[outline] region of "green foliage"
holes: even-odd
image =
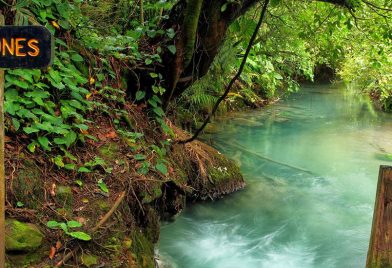
[[[295,2],[287,0],[279,0],[272,2],[265,22],[248,57],[247,64],[234,92],[230,93],[228,99],[220,108],[220,112],[226,111],[235,100],[241,100],[248,104],[256,104],[262,100],[272,100],[299,89],[299,83],[305,81],[313,81],[315,75],[324,75],[320,73],[314,73],[317,66],[326,66],[337,72],[348,83],[353,83],[363,91],[368,93],[381,104],[385,110],[392,109],[391,44],[392,32],[386,20],[390,14],[387,10],[378,9],[376,13],[373,6],[365,5],[360,5],[358,1],[348,1],[346,5],[357,11],[354,18],[350,10],[323,3]],[[180,115],[195,123],[202,120],[202,115],[210,112],[218,97],[223,93],[225,86],[234,74],[241,60],[255,25],[254,12],[250,10],[248,14],[239,18],[230,26],[228,38],[215,60],[208,74],[189,89],[180,101],[181,109]],[[388,5],[380,0],[371,2],[380,7]],[[229,5],[229,1],[222,6],[221,12],[225,12]]]
[[[98,186],[102,192],[107,193],[109,193],[109,190],[107,186],[103,181],[101,178],[99,181],[98,179]]]
[[[301,5],[285,1],[285,5],[279,5],[283,1],[278,1],[270,11],[270,15],[261,29],[248,58],[246,65],[239,82],[235,86],[235,93],[230,93],[227,101],[221,105],[219,112],[226,112],[235,100],[240,99],[247,104],[257,106],[261,103],[278,98],[284,94],[298,90],[298,79],[304,79],[313,80],[313,69],[316,63],[314,55],[311,51],[311,44],[306,40],[310,37],[304,35],[305,28],[296,26],[296,15],[301,12]],[[194,116],[194,123],[201,120],[199,115],[209,113],[217,100],[222,94],[227,84],[236,71],[242,59],[245,50],[255,27],[254,14],[252,11],[237,20],[230,26],[227,40],[215,59],[207,75],[190,88],[180,101],[183,112],[189,120],[188,112]],[[311,24],[308,14],[300,14],[301,18],[299,19]]]
[[[109,174],[113,170],[99,157],[83,164],[69,153],[69,148],[78,143],[82,144],[88,139],[97,139],[89,133],[92,122],[87,119],[94,113],[101,113],[111,117],[116,130],[136,154],[135,160],[140,161],[139,172],[145,174],[154,169],[165,176],[168,172],[163,145],[152,147],[149,143],[142,152],[139,145],[145,140],[143,134],[136,132],[127,110],[126,87],[123,70],[133,73],[139,66],[148,67],[147,78],[154,81],[149,95],[141,89],[135,89],[135,103],[147,103],[149,116],[163,132],[164,139],[173,138],[174,134],[167,124],[161,98],[165,95],[164,78],[155,68],[162,63],[161,55],[166,51],[177,54],[175,43],[176,29],[161,29],[159,22],[168,18],[169,10],[178,1],[144,1],[144,9],[134,0],[118,0],[66,1],[54,0],[36,1],[18,0],[13,8],[16,13],[15,24],[22,25],[33,23],[44,25],[54,34],[56,48],[53,66],[45,70],[11,70],[6,73],[5,109],[7,117],[7,129],[9,133],[26,135],[29,141],[27,147],[32,152],[41,150],[52,153],[50,159],[57,167],[88,174],[99,167]],[[322,64],[338,70],[343,79],[348,83],[355,83],[365,92],[369,93],[387,110],[392,108],[391,69],[391,32],[382,10],[376,15],[368,5],[358,5],[357,1],[349,1],[348,5],[356,9],[358,17],[368,18],[358,21],[346,10],[322,3],[298,2],[287,0],[272,1],[266,20],[257,37],[241,79],[218,112],[224,112],[237,105],[238,101],[255,106],[280,97],[285,94],[298,90],[298,83],[306,80],[313,81],[315,66]],[[255,25],[253,9],[244,16],[232,23],[225,43],[216,57],[208,74],[187,90],[175,105],[181,116],[196,124],[210,111],[239,65]],[[221,12],[225,13],[234,5],[238,5],[241,1],[227,0],[221,6]],[[159,40],[152,46],[146,45],[146,39]],[[375,0],[375,5],[384,6],[384,1]],[[192,32],[197,29],[193,21]]]
[[[97,159],[82,165],[76,163],[77,159],[68,153],[68,149],[78,142],[83,143],[87,139],[96,139],[88,133],[92,122],[87,119],[92,112],[101,112],[111,117],[119,133],[131,143],[137,142],[144,135],[132,131],[127,112],[117,107],[125,104],[125,93],[126,85],[120,73],[118,64],[122,61],[127,67],[139,64],[153,65],[161,62],[160,54],[165,48],[175,54],[175,46],[169,44],[176,34],[173,29],[162,30],[157,27],[157,21],[165,19],[174,1],[146,2],[144,13],[146,20],[143,24],[139,22],[137,14],[132,12],[131,7],[139,4],[134,1],[62,1],[58,0],[36,1],[28,1],[20,0],[15,3],[16,23],[25,25],[30,21],[47,27],[55,37],[55,57],[53,65],[46,70],[11,70],[6,73],[5,109],[7,116],[7,132],[28,134],[30,142],[27,147],[33,153],[39,148],[45,151],[55,151],[51,160],[58,167],[85,173],[91,172],[95,167],[100,166],[109,174],[112,170]],[[156,96],[146,101],[151,107],[152,115],[167,134],[172,135],[170,128],[166,125],[160,97],[166,91],[160,84],[163,75],[151,72],[150,76],[158,82],[152,88]],[[162,46],[156,47],[154,51],[140,50],[140,43],[146,37],[163,39]],[[145,99],[146,93],[140,90],[136,95],[137,102]],[[121,124],[122,118],[128,124],[128,128]]]
[[[135,160],[139,161],[140,163],[139,167],[137,171],[139,174],[146,175],[150,170],[151,169],[159,171],[162,174],[167,176],[168,172],[167,166],[168,162],[165,158],[167,152],[165,147],[170,144],[167,142],[162,142],[161,145],[162,147],[153,144],[150,146],[148,155],[140,154],[136,154],[133,156]],[[152,167],[151,162],[152,161],[148,160],[152,155],[155,159],[155,163]]]
[[[363,6],[363,8],[357,10],[358,16],[370,18],[367,20],[361,20],[356,23],[358,27],[352,28],[350,32],[347,36],[346,49],[346,53],[341,65],[339,67],[339,73],[346,83],[352,84],[363,92],[370,95],[373,100],[383,109],[387,111],[392,111],[392,31],[386,20],[386,16],[390,16],[390,12],[384,15],[385,11],[380,10],[378,14],[374,14],[374,7],[368,6]],[[375,1],[376,6],[383,6],[384,1]]]
[[[104,169],[106,173],[111,173],[113,168],[109,167],[108,166],[106,162],[101,158],[97,156],[95,156],[93,160],[87,162],[83,165],[79,167],[78,172],[83,173],[88,173],[92,172],[93,169],[97,167],[100,167]]]
[[[68,148],[79,140],[83,140],[84,136],[79,132],[88,130],[85,114],[92,109],[92,103],[85,98],[90,93],[88,79],[77,67],[77,63],[84,60],[78,52],[71,48],[60,38],[56,38],[55,43],[56,47],[54,63],[51,67],[44,71],[36,70],[10,70],[6,72],[5,95],[5,110],[12,124],[8,126],[8,131],[23,132],[31,137],[31,142],[27,149],[34,152],[38,146],[47,151],[51,151],[53,147]],[[78,9],[76,4],[54,0],[47,1],[20,1],[16,4],[15,8],[18,15],[15,23],[21,23],[30,19],[45,25],[55,36],[60,27],[67,30],[77,26]]]
[[[236,51],[233,47],[230,42],[226,42],[215,59],[208,74],[203,78],[192,85],[182,96],[178,102],[182,111],[180,114],[185,113],[187,118],[182,121],[193,119],[193,124],[200,120],[199,116],[210,112],[214,104],[217,100],[219,96],[223,92],[225,83],[228,83],[227,79],[233,71],[236,60]],[[227,106],[223,103],[219,108],[218,112],[222,112],[227,111]],[[186,114],[191,113],[191,116]]]
[[[60,229],[67,235],[71,237],[75,238],[79,240],[87,241],[91,240],[91,236],[88,234],[84,232],[80,231],[70,231],[70,229],[78,228],[83,226],[78,222],[76,221],[58,222],[53,220],[47,222],[47,227],[53,229]]]

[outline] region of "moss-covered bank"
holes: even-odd
[[[176,144],[169,147],[165,157],[166,165],[168,170],[166,174],[152,169],[144,174],[139,173],[143,163],[135,156],[145,150],[143,146],[137,148],[126,138],[113,134],[110,138],[106,138],[71,149],[71,153],[83,163],[99,158],[105,160],[99,165],[90,167],[90,172],[82,173],[58,168],[53,154],[30,154],[16,138],[7,143],[7,220],[7,267],[53,267],[62,260],[66,254],[71,253],[71,258],[66,260],[67,267],[93,267],[105,264],[105,267],[154,267],[154,246],[159,238],[159,220],[172,217],[183,209],[187,201],[215,199],[244,187],[244,181],[236,165],[210,146],[198,141],[184,145]],[[51,229],[46,226],[48,221],[66,222],[77,221],[83,226],[72,229],[76,231],[83,231],[91,235],[92,240],[86,242],[75,239],[60,229]],[[153,128],[148,124],[140,127],[146,129],[145,134],[150,143],[159,144],[155,132],[148,133],[148,129]],[[188,135],[168,122],[174,134],[174,139],[182,139]],[[109,128],[102,117],[94,128],[98,131]],[[149,163],[156,163],[157,153],[147,154]],[[124,191],[125,195],[117,209],[112,208]],[[110,191],[101,191],[102,181]],[[106,217],[104,224],[96,228],[97,224]]]

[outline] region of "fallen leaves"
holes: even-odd
[[[59,24],[55,21],[51,21],[52,26],[56,28],[58,30],[60,30],[60,28]]]
[[[115,130],[111,130],[111,131],[104,133],[100,133],[97,135],[100,140],[103,141],[115,139],[119,136],[118,135]]]
[[[92,77],[90,77],[89,80],[89,84],[91,85],[95,84],[95,79]]]
[[[49,258],[49,259],[53,260],[54,257],[56,253],[56,248],[52,246],[50,249]]]
[[[49,256],[50,261],[51,259],[52,261],[55,256],[57,251],[62,247],[62,243],[59,241],[57,241],[55,245],[56,246],[52,246],[50,249]]]

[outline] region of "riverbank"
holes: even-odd
[[[245,183],[237,166],[213,148],[199,141],[184,145],[153,147],[169,138],[157,131],[151,131],[155,124],[134,106],[129,111],[134,113],[131,121],[137,123],[137,132],[144,135],[145,141],[141,143],[122,136],[110,126],[110,118],[100,115],[95,115],[95,124],[89,126],[90,132],[96,139],[70,149],[68,154],[83,163],[77,172],[63,168],[68,164],[67,159],[58,157],[55,152],[30,153],[25,147],[23,137],[19,136],[9,137],[6,144],[7,206],[7,231],[6,235],[7,257],[7,267],[48,267],[65,260],[67,264],[90,267],[104,263],[111,267],[154,267],[154,245],[159,239],[159,223],[161,219],[169,219],[180,212],[185,206],[186,201],[213,200],[243,188]],[[187,138],[187,134],[167,121],[175,140]],[[74,232],[83,232],[93,238],[89,241],[83,241],[83,235]],[[57,226],[49,228],[48,222],[56,222]]]

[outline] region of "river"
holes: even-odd
[[[392,116],[374,111],[366,98],[358,97],[341,85],[324,85],[304,85],[301,90],[276,104],[261,110],[240,113],[220,118],[218,133],[205,137],[211,140],[213,146],[238,163],[247,182],[246,189],[214,202],[204,202],[189,206],[173,222],[162,224],[158,251],[164,260],[171,263],[170,267],[187,268],[322,268],[326,267],[351,268],[364,267],[370,234],[379,164],[392,164],[383,152],[392,152]]]

